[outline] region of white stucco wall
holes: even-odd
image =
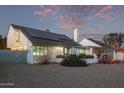
[[[88,46],[97,47],[101,47],[101,46],[85,38],[80,42],[79,43],[83,46]]]
[[[45,56],[37,55],[33,55],[33,63],[40,63],[44,61],[46,59]]]
[[[28,63],[32,64],[33,62],[33,58],[32,51],[31,47],[32,49],[32,44],[28,38],[19,30],[18,30],[20,34],[20,41],[18,42],[16,42],[16,33],[14,32],[18,29],[15,29],[11,26],[10,26],[7,37],[7,48],[10,48],[12,50],[19,50],[24,51],[22,50],[27,50],[27,63]]]
[[[51,60],[52,62],[56,62],[57,60],[56,56],[59,55],[63,55],[63,47],[53,46],[49,46],[48,49],[48,56]]]
[[[10,27],[7,35],[7,48],[10,48],[10,50],[12,46],[16,43],[15,40],[15,34],[14,29],[11,25]]]
[[[30,50],[30,48],[32,45],[32,44],[28,38],[19,30],[18,29],[14,29],[11,25],[7,36],[7,48],[10,48],[12,50]],[[19,31],[20,37],[20,41],[18,42],[16,42],[16,33],[14,33],[18,30]]]

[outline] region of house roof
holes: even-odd
[[[100,41],[89,38],[86,38],[89,40],[99,45],[104,48],[112,48],[110,46]]]
[[[44,45],[59,46],[57,45],[68,47],[81,47],[81,45],[75,42],[67,36],[62,34],[59,34],[47,31],[35,29],[27,27],[15,25],[12,24],[12,26],[13,28],[21,30],[32,43],[34,45]]]
[[[87,38],[91,38],[95,40],[104,41],[102,39],[104,35],[104,34],[97,33],[93,34],[86,33],[86,34],[81,35],[80,39],[79,40],[80,43],[82,40],[82,39]]]

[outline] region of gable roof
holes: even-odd
[[[100,41],[89,38],[86,38],[89,40],[99,45],[104,48],[112,48],[110,46]]]
[[[83,41],[82,40],[82,39],[87,38],[91,38],[95,40],[104,41],[102,39],[104,35],[104,34],[97,33],[93,34],[86,33],[86,34],[81,35],[79,42]]]
[[[59,46],[72,47],[81,47],[81,45],[75,42],[71,39],[65,35],[55,33],[41,30],[31,28],[27,27],[26,27],[15,25],[12,24],[12,26],[13,28],[21,30],[26,37],[31,41],[33,45],[44,45],[48,46],[46,45],[56,46],[61,45]]]

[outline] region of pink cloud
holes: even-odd
[[[95,27],[91,28],[91,29],[90,33],[94,33],[92,34],[103,32],[105,30],[101,27]]]
[[[84,22],[80,23],[76,24],[78,23],[72,22],[64,22],[62,23],[57,25],[58,28],[62,28],[66,29],[73,30],[76,28],[81,29],[79,28],[83,28],[86,24]]]
[[[33,13],[36,14],[41,15],[44,14],[48,14],[54,11],[51,9],[46,9],[44,10],[38,10]]]
[[[40,9],[35,11],[34,14],[38,15],[39,17],[40,15],[41,20],[47,20],[47,17],[49,20],[49,16],[50,16],[55,19],[59,19],[60,23],[59,25],[56,25],[60,28],[74,29],[75,27],[79,28],[83,28],[87,22],[95,18],[96,17],[98,17],[104,20],[110,21],[114,19],[119,17],[120,15],[124,15],[124,13],[117,11],[119,10],[114,11],[112,5],[98,6],[71,6],[54,5],[52,6],[40,6]],[[92,32],[98,32],[94,28]]]
[[[114,17],[106,14],[99,13],[98,15],[97,13],[97,16],[107,20],[107,21],[111,21]]]
[[[112,9],[112,5],[107,5],[109,6],[105,6],[102,10],[101,8],[100,12],[105,12],[113,10]]]
[[[60,20],[64,20],[65,19],[63,15],[60,15],[58,16]]]
[[[40,6],[41,9],[34,11],[34,14],[42,16],[48,16],[46,15],[50,14],[54,15],[60,7],[61,6],[55,6],[57,5],[53,6],[48,6],[50,7],[44,6]]]
[[[96,13],[95,16],[106,19],[108,21],[109,21],[113,19],[113,15],[108,14],[112,11],[112,5],[109,5],[104,7]]]
[[[75,27],[75,25],[70,23],[65,23],[67,24],[58,24],[59,29],[60,28],[64,28],[73,30]]]
[[[99,29],[97,28],[92,28],[91,31],[91,33],[95,33],[99,32]]]

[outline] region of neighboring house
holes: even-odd
[[[59,34],[54,33],[49,31],[50,30],[42,31],[44,30],[39,30],[27,27],[20,26],[16,25],[10,25],[9,31],[7,37],[7,48],[9,48],[11,50],[28,51],[28,60],[27,62],[31,64],[36,63],[42,61],[42,60],[44,57],[48,57],[52,62],[56,62],[56,56],[59,55],[64,55],[75,54],[79,54],[82,49],[82,46],[71,39],[65,35]]]
[[[113,57],[113,54],[114,50],[108,45],[107,45],[100,41],[89,38],[85,38],[81,40],[80,43],[81,45],[87,47],[87,49],[85,49],[85,53],[87,54],[94,55],[98,55],[102,53],[109,55],[112,57]]]
[[[124,48],[119,48],[115,50],[114,60],[118,60],[124,62]]]
[[[122,43],[121,47],[115,50],[114,59],[115,60],[119,60],[123,62],[124,62],[124,34],[122,34]]]

